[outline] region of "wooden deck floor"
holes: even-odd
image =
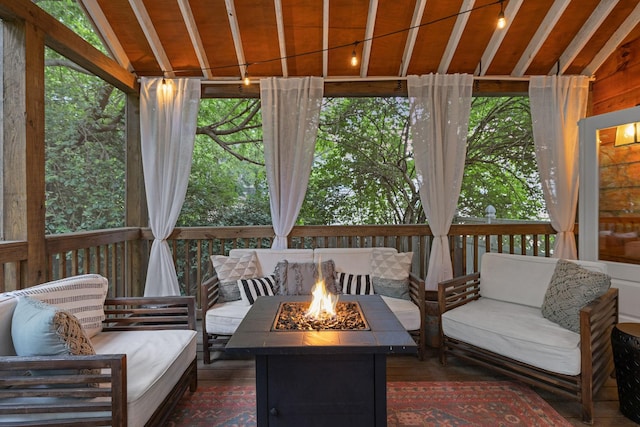
[[[500,380],[505,378],[497,375],[488,370],[451,358],[447,367],[441,365],[435,350],[430,349],[424,361],[419,361],[415,356],[390,356],[388,360],[387,377],[388,381],[475,381]],[[198,374],[200,386],[227,385],[255,385],[255,372],[253,359],[232,359],[222,356],[209,365],[203,365],[201,354],[199,354]],[[622,415],[619,410],[617,391],[615,380],[611,378],[595,397],[595,415],[594,426],[601,427],[622,427],[638,425]],[[562,398],[545,391],[536,389],[537,393],[542,397],[564,417],[575,426],[585,426],[580,417],[580,408],[577,402]]]

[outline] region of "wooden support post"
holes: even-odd
[[[146,195],[142,165],[142,158],[140,136],[139,96],[135,94],[127,94],[126,115],[126,179],[125,226],[146,227],[148,223],[148,212],[146,200]],[[143,296],[144,288],[148,258],[147,242],[142,240],[129,242],[127,246],[126,267],[126,290],[133,296]]]
[[[47,265],[45,235],[45,176],[44,108],[44,33],[34,26],[15,21],[11,22],[3,21],[3,46],[4,102],[3,112],[4,126],[3,132],[4,182],[3,224],[5,240],[28,240],[28,260],[25,274],[19,274],[15,270],[6,273],[24,279],[24,283],[13,285],[17,287],[29,286],[44,282],[47,278]]]

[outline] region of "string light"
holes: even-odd
[[[249,86],[251,82],[249,77],[248,70],[249,65],[247,64],[245,68],[245,72],[243,81],[245,86]]]
[[[358,65],[358,60],[356,52],[356,48],[358,43],[357,40],[354,44],[354,47],[352,52],[351,61],[351,65],[354,67]]]
[[[498,13],[497,28],[501,29],[505,28],[506,24],[506,20],[503,7],[503,0],[500,0],[500,4],[501,8],[499,14]]]
[[[506,26],[506,19],[504,16],[503,4],[504,0],[495,0],[495,1],[435,19],[408,27],[403,28],[386,33],[373,36],[353,43],[338,45],[316,50],[309,51],[281,57],[276,57],[263,60],[253,61],[252,64],[264,64],[288,59],[317,54],[323,52],[346,48],[350,46],[356,46],[361,42],[371,41],[392,36],[428,26],[452,19],[464,14],[468,14],[475,11],[498,4],[501,4],[501,10],[498,16],[498,26]],[[210,71],[232,68],[237,68],[243,64],[229,64],[207,68],[205,69]],[[179,70],[174,68],[173,73],[186,73],[205,70],[204,68],[187,68]],[[357,66],[358,60],[355,47],[352,51],[351,62],[353,66]],[[245,85],[250,85],[250,80],[248,74],[245,70],[245,74],[243,81]],[[134,72],[143,74],[151,72],[148,70],[133,70]],[[243,65],[248,69],[248,64]],[[356,62],[353,64],[354,58]]]

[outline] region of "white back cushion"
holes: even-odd
[[[292,262],[313,262],[313,249],[285,249],[281,250],[267,249],[231,249],[228,256],[236,257],[250,253],[255,251],[258,261],[260,273],[259,277],[267,276],[273,274],[277,263],[285,259]]]
[[[326,261],[333,260],[337,272],[356,274],[369,274],[371,271],[371,255],[374,248],[316,248],[314,251],[314,262],[318,263],[322,261]],[[398,252],[395,248],[385,247],[375,248],[382,252],[394,254]]]
[[[491,253],[486,253],[482,256],[481,265],[481,280],[480,293],[483,297],[535,307],[541,307],[558,259],[534,256]],[[578,260],[570,260],[590,270],[606,273],[606,264],[599,262],[594,262]]]

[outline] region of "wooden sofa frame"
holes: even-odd
[[[205,364],[211,363],[211,353],[217,351],[224,351],[224,347],[231,336],[229,335],[212,334],[207,332],[206,327],[206,312],[217,303],[220,297],[219,282],[218,276],[214,274],[213,276],[206,280],[201,285],[202,322],[203,342],[203,359]],[[409,281],[409,288],[411,301],[418,306],[420,313],[420,329],[411,331],[408,331],[418,345],[418,356],[420,360],[423,360],[426,349],[425,323],[426,315],[425,289],[424,280],[419,279],[415,274],[410,272]]]
[[[478,364],[520,381],[577,401],[581,404],[582,416],[584,422],[592,425],[594,410],[593,396],[612,374],[614,369],[610,337],[611,331],[618,320],[618,289],[611,288],[603,295],[581,309],[580,318],[581,374],[574,376],[564,375],[544,370],[445,336],[440,321],[440,335],[443,343],[440,352],[441,364],[446,365],[447,354]],[[474,273],[439,283],[438,294],[439,309],[441,314],[472,301],[480,298],[480,273]]]
[[[68,417],[52,420],[28,422],[8,425],[55,426],[100,426],[127,427],[127,370],[125,354],[103,354],[88,356],[58,356],[36,357],[0,356],[0,427],[3,415],[16,414],[68,414]],[[195,297],[118,297],[105,300],[106,318],[103,322],[103,331],[185,329],[196,330]],[[150,427],[164,425],[188,387],[192,393],[197,389],[197,356],[145,425]],[[67,400],[62,404],[51,401],[42,401],[42,397],[76,398],[72,405]],[[21,403],[3,403],[9,398],[22,398]],[[79,417],[77,413],[86,413],[87,417]],[[111,413],[104,417],[98,413]],[[97,403],[93,398],[102,398]],[[91,386],[99,383],[100,387]],[[28,370],[30,375],[24,376]],[[101,373],[95,373],[99,368]]]

